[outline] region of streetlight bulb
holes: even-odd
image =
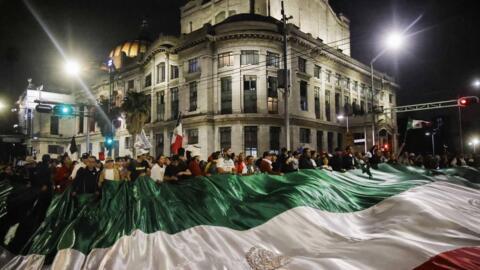
[[[431,134],[432,133],[429,132],[425,133],[425,136],[430,136]]]
[[[0,111],[3,111],[6,107],[6,106],[3,101],[0,101]]]
[[[65,67],[65,72],[71,76],[75,76],[79,74],[80,70],[80,66],[78,62],[74,60],[73,60],[66,62]]]
[[[472,139],[474,140],[472,141],[474,145],[476,145],[480,143],[479,139],[475,138],[476,139]]]
[[[338,115],[337,118],[339,120],[343,120],[344,119],[344,115]]]
[[[473,82],[473,86],[478,89],[479,87],[480,89],[480,80],[478,79]]]
[[[385,44],[388,49],[391,49],[396,50],[402,47],[404,43],[405,39],[404,35],[398,32],[393,32],[388,35],[385,40]]]

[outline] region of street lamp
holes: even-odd
[[[426,131],[425,136],[431,136],[432,146],[432,155],[435,156],[435,139],[436,131],[432,131],[434,132],[427,132]]]
[[[473,151],[475,155],[476,153],[476,148],[479,143],[480,145],[480,140],[478,138],[474,138],[473,140],[469,142],[469,145],[473,147]]]
[[[0,111],[6,110],[4,109],[7,107],[5,103],[4,102],[0,100]]]
[[[81,67],[79,63],[75,60],[70,60],[66,62],[64,68],[66,73],[70,76],[76,76],[80,73]]]
[[[337,118],[338,120],[343,121],[341,120],[346,119],[346,123],[347,133],[349,133],[349,119],[348,115],[346,116],[342,115],[338,115]]]
[[[395,31],[387,35],[384,41],[384,49],[376,56],[370,61],[371,84],[371,88],[372,120],[372,145],[376,145],[375,137],[376,131],[376,126],[375,109],[374,111],[375,105],[374,106],[375,97],[374,72],[374,63],[382,56],[388,51],[391,50],[395,51],[400,49],[404,44],[406,39],[404,33]]]
[[[476,79],[472,84],[474,88],[479,89],[480,89],[480,79]]]

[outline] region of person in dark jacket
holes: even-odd
[[[335,154],[334,155],[331,159],[329,163],[334,171],[343,172],[345,171],[344,166],[343,152],[342,151],[338,146],[335,150]]]
[[[312,162],[311,156],[311,152],[309,148],[305,148],[300,158],[299,159],[299,169],[315,169],[315,167]]]
[[[356,164],[354,155],[353,154],[351,146],[347,146],[343,157],[343,168],[346,170],[351,170],[355,169]]]
[[[94,194],[94,193],[98,195],[98,181],[100,173],[96,169],[96,159],[93,157],[89,157],[87,161],[87,166],[84,168],[80,168],[75,179],[74,180],[72,186],[72,196],[76,196],[78,194]]]

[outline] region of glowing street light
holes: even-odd
[[[472,84],[474,88],[480,89],[480,79],[475,79],[477,80],[474,80],[473,84]]]
[[[476,153],[476,149],[477,145],[479,145],[480,144],[480,140],[477,138],[473,138],[469,143],[469,145],[473,147],[473,152]]]
[[[66,62],[64,68],[66,73],[71,76],[77,76],[80,72],[81,68],[79,63],[78,62],[74,60],[71,60]]]
[[[0,100],[0,111],[6,110],[4,109],[7,107],[5,103],[4,102]]]
[[[405,43],[406,37],[402,32],[394,31],[387,35],[384,41],[384,49],[376,56],[370,61],[371,89],[372,118],[372,144],[376,146],[376,140],[375,136],[376,132],[375,103],[375,98],[376,92],[375,94],[374,75],[374,63],[385,53],[390,50],[397,51],[402,47],[403,47]]]
[[[346,119],[346,123],[347,133],[349,133],[349,121],[348,116],[349,115],[345,116],[342,114],[340,115],[339,116],[338,114],[337,119],[341,121],[344,119]]]
[[[386,49],[398,50],[399,49],[404,45],[405,39],[404,35],[401,33],[397,32],[393,32],[389,34],[388,34],[385,39],[385,45]]]

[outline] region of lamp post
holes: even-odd
[[[478,138],[474,138],[473,140],[469,142],[469,145],[473,147],[473,153],[476,154],[476,148],[479,143],[480,145],[480,140]]]
[[[472,84],[474,88],[479,89],[480,89],[480,79],[475,79],[477,80],[474,80]]]
[[[75,89],[75,79],[80,75],[81,71],[81,66],[79,62],[73,59],[67,61],[64,66],[64,69],[67,75],[72,79],[71,82],[71,87],[72,95]],[[90,145],[90,136],[89,123],[90,115],[87,116],[87,121],[86,126],[87,124],[86,135],[86,152],[89,153],[91,152]],[[87,107],[87,111],[88,109],[88,105]]]
[[[436,131],[432,131],[434,132],[426,132],[425,135],[427,136],[431,136],[432,148],[432,155],[435,156],[435,139]]]
[[[381,57],[389,50],[398,50],[402,47],[405,40],[404,34],[399,32],[392,32],[386,37],[385,42],[384,49],[376,56],[370,61],[371,89],[372,119],[372,145],[376,145],[376,127],[375,106],[375,97],[376,95],[374,81],[374,63]]]
[[[346,123],[347,133],[349,133],[349,119],[348,115],[346,116],[342,115],[338,115],[337,118],[338,120],[343,121],[341,120],[346,119]]]

